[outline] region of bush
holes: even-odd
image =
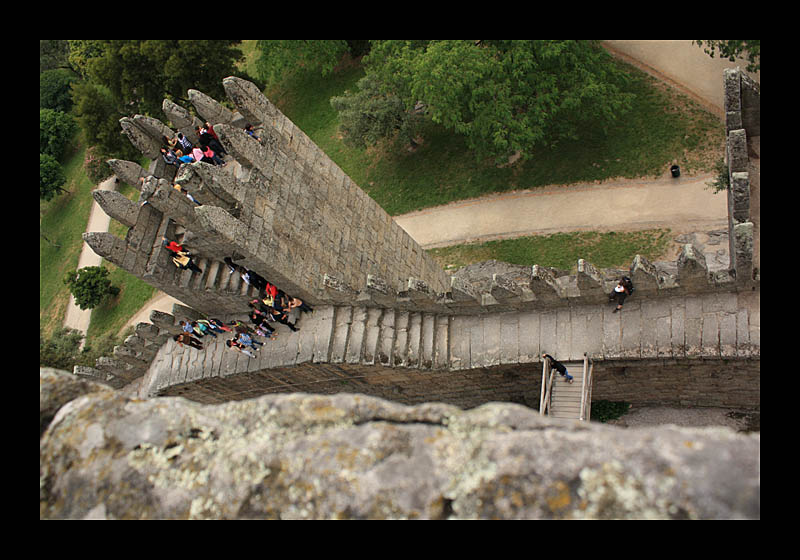
[[[76,304],[83,310],[93,308],[100,304],[105,297],[109,295],[117,295],[120,289],[112,286],[109,277],[109,270],[99,266],[82,267],[75,272],[71,271],[67,272],[63,280],[65,285],[69,286],[70,291],[75,298]]]
[[[59,111],[48,109],[40,109],[40,153],[51,155],[56,159],[60,159],[64,152],[65,148],[77,131],[77,125],[71,116]]]
[[[58,191],[65,192],[69,192],[62,188],[66,181],[66,176],[61,165],[55,158],[50,155],[40,153],[40,199],[48,201],[53,198]]]
[[[412,143],[421,117],[415,113],[406,111],[400,98],[394,95],[382,93],[380,82],[368,74],[357,82],[358,91],[353,93],[347,91],[341,96],[335,96],[330,99],[330,104],[338,113],[343,140],[346,145],[360,148],[375,145],[380,139],[391,136],[399,131],[399,135],[404,141]]]
[[[705,184],[711,187],[715,194],[730,189],[730,178],[728,165],[721,159],[717,161],[714,167],[714,171],[716,172],[716,177],[711,181]]]
[[[50,109],[64,113],[68,113],[71,109],[73,104],[71,93],[70,84],[78,79],[71,71],[64,69],[54,69],[40,73],[40,109],[45,108]]]
[[[623,401],[613,401],[601,400],[599,401],[593,401],[591,405],[591,420],[603,423],[619,418],[629,411],[631,404]]]
[[[83,335],[80,331],[73,329],[61,327],[57,329],[49,339],[45,339],[40,327],[40,367],[50,367],[65,370],[71,372],[76,362],[80,349],[80,345]]]
[[[95,184],[99,184],[113,174],[113,172],[107,162],[109,158],[100,153],[99,147],[91,146],[85,152],[84,166],[86,174],[91,181]]]

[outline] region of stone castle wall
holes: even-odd
[[[745,73],[738,68],[724,71],[725,105],[727,139],[726,144],[730,187],[727,192],[728,204],[730,269],[735,271],[738,283],[757,281],[760,277],[758,254],[754,254],[757,244],[755,239],[758,234],[751,211],[751,184],[753,180],[760,181],[760,177],[751,177],[751,172],[761,173],[751,168],[749,153],[749,142],[758,137],[760,147],[760,86]]]
[[[154,160],[148,171],[131,162],[109,161],[118,178],[141,189],[140,203],[131,202],[115,192],[97,191],[93,195],[108,214],[131,228],[124,240],[107,233],[85,233],[85,239],[97,253],[188,305],[168,317],[154,317],[152,325],[140,324],[133,335],[97,368],[79,372],[119,384],[142,376],[159,348],[177,330],[176,321],[207,316],[228,317],[245,312],[254,292],[221,263],[226,256],[255,271],[289,293],[315,304],[354,305],[450,315],[479,315],[495,312],[546,310],[604,303],[620,273],[632,276],[639,300],[713,292],[735,292],[753,287],[752,246],[746,235],[753,227],[740,213],[731,227],[731,266],[729,271],[709,273],[703,254],[687,243],[673,266],[659,266],[637,256],[628,270],[600,270],[580,259],[575,276],[537,265],[526,267],[490,262],[446,276],[432,259],[252,84],[234,77],[224,80],[227,93],[239,111],[233,112],[196,90],[188,92],[198,114],[212,123],[234,162],[224,169],[203,163],[184,164],[178,169],[165,165],[158,154],[161,136],[171,135],[171,129],[156,119],[139,116],[120,120],[124,132],[143,153]],[[170,253],[160,245],[162,236],[173,240],[179,235],[198,257],[203,274],[179,270],[170,262]],[[165,99],[164,113],[191,140],[198,118]],[[178,184],[203,203],[197,207],[172,186]],[[248,136],[242,129],[246,121],[255,125],[260,141]],[[735,134],[729,136],[729,152],[736,158]],[[242,393],[234,386],[220,393]]]

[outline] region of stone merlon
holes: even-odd
[[[276,109],[258,89],[256,85],[251,82],[235,77],[228,77],[223,80],[223,85],[229,98],[237,107],[242,116],[246,119],[254,126],[264,123],[269,123],[277,113]]]
[[[126,226],[131,227],[135,225],[139,210],[139,206],[120,193],[116,191],[96,189],[92,191],[92,196],[106,214]]]
[[[227,124],[231,123],[234,118],[234,113],[209,96],[197,90],[191,89],[187,92],[190,101],[193,105],[201,117],[213,125],[223,123]]]

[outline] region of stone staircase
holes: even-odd
[[[313,314],[302,314],[297,323],[299,331],[293,332],[281,324],[274,324],[277,335],[276,340],[265,340],[257,335],[256,340],[265,342],[253,358],[227,348],[225,343],[232,335],[220,334],[215,338],[208,336],[203,338],[204,350],[189,348],[168,340],[153,361],[145,383],[148,393],[153,394],[166,387],[198,380],[297,365],[310,362],[323,364],[378,365],[390,367],[428,369],[447,369],[449,365],[449,316],[397,311],[393,309],[369,308],[357,306],[317,306]]]
[[[410,312],[388,309],[344,306],[335,308],[330,349],[329,363],[344,363],[369,365],[378,364],[393,367],[404,367],[426,369],[444,369],[449,367],[449,316],[418,312]]]

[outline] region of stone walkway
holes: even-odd
[[[581,361],[585,352],[597,360],[607,359],[744,358],[760,355],[760,313],[745,303],[750,294],[714,293],[705,295],[665,297],[638,301],[633,296],[619,313],[612,313],[613,305],[578,305],[549,310],[489,313],[481,316],[452,316],[405,312],[389,309],[318,306],[313,314],[304,314],[298,323],[301,331],[294,333],[279,325],[277,341],[265,341],[262,351],[252,358],[227,348],[223,343],[231,336],[205,337],[203,351],[183,346],[170,340],[159,351],[141,385],[140,397],[152,396],[170,387],[193,382],[309,363],[367,365],[374,366],[375,375],[381,375],[379,365],[401,371],[408,368],[425,371],[458,371],[514,364],[538,363],[542,352],[551,353],[563,361]],[[263,391],[264,378],[255,381]],[[285,383],[275,378],[275,388]]]

